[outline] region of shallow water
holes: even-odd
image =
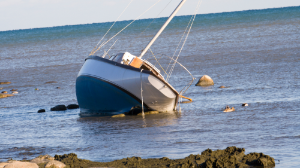
[[[81,158],[97,161],[109,161],[126,157],[137,156],[144,158],[157,158],[161,157],[180,158],[199,153],[206,149],[224,149],[228,146],[235,146],[245,148],[247,152],[262,152],[275,158],[277,167],[299,167],[300,147],[300,119],[299,115],[300,109],[300,32],[300,7],[237,12],[217,14],[198,15],[193,28],[179,60],[183,65],[187,67],[197,80],[203,75],[209,75],[215,82],[215,86],[205,87],[195,87],[196,80],[184,95],[193,99],[193,103],[181,104],[181,112],[147,115],[144,120],[141,116],[127,116],[123,118],[97,117],[81,118],[78,109],[61,112],[51,112],[50,108],[56,105],[76,103],[75,84],[76,77],[85,59],[94,46],[112,23],[108,23],[0,32],[0,81],[12,81],[11,85],[2,85],[3,90],[18,89],[19,94],[11,98],[0,99],[0,124],[1,128],[0,161],[4,161],[9,158],[18,159],[31,159],[41,154],[62,154],[74,152]],[[119,41],[110,52],[111,55],[125,50],[137,55],[165,20],[165,17],[156,20],[144,34],[137,36],[152,20],[141,20],[118,36]],[[151,48],[157,56],[161,54],[172,55],[191,16],[176,17]],[[192,79],[188,73],[177,65],[169,81],[179,91]],[[110,37],[129,22],[117,22]],[[222,109],[227,105],[235,107],[236,112],[223,113]],[[164,68],[168,67],[169,59],[163,56],[160,61]],[[39,108],[45,108],[47,113],[36,113]],[[155,63],[149,52],[145,57]],[[241,103],[249,103],[249,107],[242,107]],[[56,81],[56,83],[45,84],[50,81]],[[221,84],[228,88],[220,89]],[[103,50],[97,53],[102,56]],[[105,49],[110,48],[111,42]]]

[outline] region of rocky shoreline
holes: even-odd
[[[21,167],[23,162],[23,167],[42,168],[79,168],[112,167],[118,167],[131,168],[140,167],[175,168],[224,168],[229,167],[240,168],[261,167],[268,168],[275,167],[275,160],[271,157],[262,153],[250,153],[245,156],[245,149],[233,146],[231,147],[227,147],[226,149],[213,151],[210,149],[204,150],[201,154],[195,155],[192,154],[182,159],[170,159],[166,157],[161,158],[143,159],[139,157],[134,157],[126,158],[109,162],[95,162],[88,160],[83,159],[79,159],[76,154],[73,153],[61,155],[56,155],[52,157],[48,155],[40,156],[30,161],[9,161],[4,163],[0,163],[0,168],[8,168],[12,167],[16,168]]]

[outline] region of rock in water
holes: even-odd
[[[112,118],[125,117],[125,114],[119,114],[117,115],[113,115]]]
[[[221,86],[218,88],[225,88],[225,86]]]
[[[5,94],[1,93],[0,94],[0,98],[4,98],[14,96],[13,94],[9,94],[3,93]]]
[[[71,104],[67,106],[67,109],[78,109],[79,107],[79,105],[75,104]]]
[[[235,111],[234,107],[230,108],[226,108],[223,112],[231,112]]]
[[[5,93],[3,94],[7,93],[7,91],[3,91],[0,93]]]
[[[58,83],[55,81],[47,81],[49,82],[45,82],[45,84]]]
[[[0,85],[7,84],[11,84],[11,82],[0,82]]]
[[[9,91],[17,91],[19,89],[12,89]]]
[[[64,105],[58,105],[56,106],[52,108],[51,107],[51,111],[63,111],[67,110],[67,107]]]
[[[207,86],[214,85],[214,83],[212,79],[210,79],[212,78],[207,75],[205,75],[201,77],[196,85],[197,86]]]
[[[242,106],[248,106],[248,103],[243,103]]]
[[[269,167],[275,167],[275,162],[274,158],[271,157],[267,155],[265,155],[262,153],[251,153],[247,155],[242,159],[243,164],[244,163],[252,166]]]
[[[45,109],[42,109],[38,110],[38,113],[41,113],[46,112]]]

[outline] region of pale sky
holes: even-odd
[[[111,21],[115,21],[129,3],[132,0],[0,0],[0,31],[45,27],[49,27],[67,25],[85,24],[90,23],[98,23]],[[215,13],[246,10],[253,9],[260,9],[293,6],[300,6],[300,0],[201,0],[202,2],[198,14]],[[133,0],[133,1],[120,18],[119,20],[130,20],[136,18],[159,0]],[[160,2],[140,18],[155,18],[163,10],[166,5],[170,2],[167,8],[158,17],[165,17],[170,15],[170,14],[179,3],[182,0],[160,0]],[[199,0],[187,0],[186,4],[182,8],[177,15],[190,15],[194,13],[195,7]]]

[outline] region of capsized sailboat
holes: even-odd
[[[130,111],[135,108],[139,108],[143,107],[146,110],[155,110],[165,112],[176,110],[179,99],[181,95],[167,82],[155,66],[142,58],[178,11],[187,0],[182,0],[175,10],[157,33],[145,48],[139,56],[132,55],[128,52],[120,53],[110,57],[108,60],[105,56],[101,57],[93,55],[89,56],[85,61],[76,79],[76,92],[77,98],[80,108],[80,112],[82,116],[97,115],[114,115]]]

